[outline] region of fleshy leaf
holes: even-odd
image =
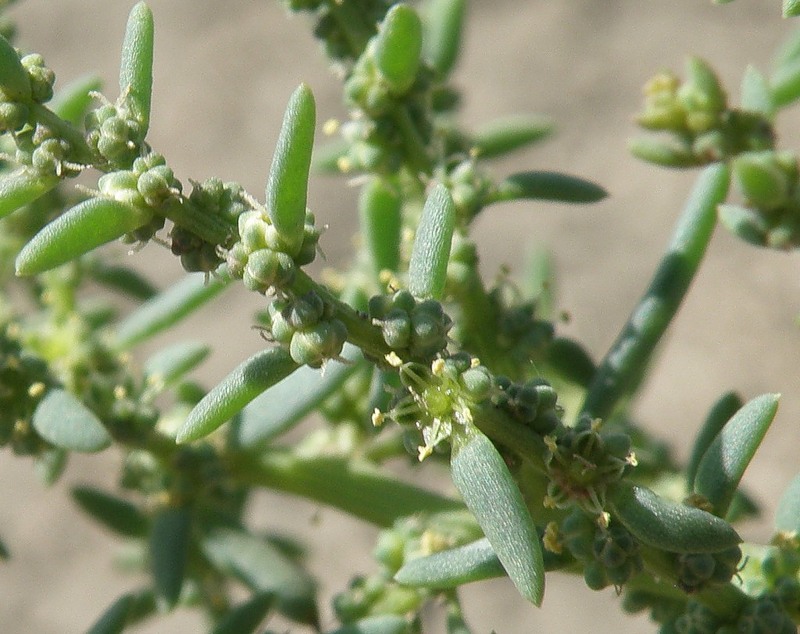
[[[739,544],[742,540],[730,524],[716,516],[698,508],[671,501],[658,495],[649,488],[620,481],[608,496],[616,515],[627,529],[644,544],[660,549],[681,553],[711,553],[720,552]]]
[[[247,405],[232,427],[232,438],[234,446],[251,449],[263,444],[291,428],[293,424],[300,421],[336,390],[363,365],[359,349],[346,343],[341,356],[353,363],[328,362],[324,372],[306,366],[300,368],[283,380],[269,388]]]
[[[424,4],[425,19],[423,25],[423,56],[433,69],[442,77],[448,76],[458,57],[461,41],[465,10],[465,0],[430,0]]]
[[[95,520],[114,533],[127,537],[141,537],[145,535],[149,524],[148,519],[137,506],[127,501],[92,487],[86,486],[78,486],[72,489],[72,496],[80,507]]]
[[[46,271],[77,258],[146,224],[152,216],[152,212],[123,202],[104,198],[91,198],[76,205],[41,229],[25,246],[20,252],[16,260],[17,275],[23,276],[32,275]]]
[[[769,227],[763,216],[755,210],[735,204],[723,204],[718,207],[719,218],[722,225],[732,233],[749,244],[757,246],[766,246],[768,237]]]
[[[155,613],[156,609],[156,603],[153,593],[147,589],[143,591],[127,593],[118,598],[87,631],[87,634],[121,634],[127,626],[135,623]]]
[[[724,426],[730,419],[744,404],[741,398],[735,392],[728,392],[721,397],[712,407],[695,439],[685,472],[687,489],[693,489],[698,466],[706,451]]]
[[[117,328],[116,344],[119,349],[126,349],[153,336],[177,323],[220,293],[232,279],[227,273],[217,275],[207,280],[202,273],[188,275],[172,286],[146,302],[124,320]]]
[[[0,175],[0,219],[39,198],[57,186],[59,182],[59,178],[55,176],[44,176],[32,173],[23,167],[13,173]]]
[[[783,0],[783,5],[782,9],[783,17],[795,17],[800,15],[800,0]]]
[[[471,139],[471,146],[476,156],[480,159],[485,159],[503,155],[537,142],[551,135],[554,129],[553,123],[549,120],[541,117],[517,115],[496,120],[491,122],[476,132]]]
[[[412,628],[406,618],[398,615],[385,614],[366,617],[355,622],[327,632],[324,634],[411,634]]]
[[[376,177],[363,186],[359,200],[360,227],[366,249],[369,254],[376,282],[380,273],[384,269],[397,271],[400,260],[400,241],[402,225],[402,217],[401,213],[402,201],[398,191],[384,180]]]
[[[749,401],[728,421],[705,452],[698,466],[694,484],[695,491],[706,497],[712,503],[715,513],[721,517],[725,515],[741,479],[746,469],[767,431],[777,411],[779,394],[765,394]]]
[[[244,478],[247,483],[301,496],[332,507],[379,526],[391,526],[397,519],[418,513],[428,512],[432,513],[463,509],[463,505],[459,501],[405,482],[366,461],[339,456],[299,456],[287,450],[270,448],[254,458],[244,471]]]
[[[752,65],[748,65],[742,79],[741,88],[741,108],[746,111],[759,113],[770,119],[774,116],[775,112],[771,91],[766,77]]]
[[[783,493],[777,508],[775,519],[775,527],[778,531],[782,531],[790,533],[800,534],[800,474],[798,474],[792,480]]]
[[[406,92],[415,80],[420,61],[422,46],[422,23],[415,10],[407,4],[397,3],[389,10],[380,26],[375,41],[374,51],[376,67],[393,92],[400,93]]]
[[[145,132],[149,124],[151,100],[154,35],[154,28],[152,12],[144,2],[139,2],[132,9],[129,15],[122,50],[119,81],[120,93],[123,97],[123,101],[137,120],[142,124]]]
[[[306,623],[316,624],[318,618],[315,600],[315,584],[306,572],[266,541],[244,531],[230,528],[216,528],[204,537],[201,544],[204,553],[215,567],[224,572],[234,575],[254,591],[274,594],[277,599],[277,608],[291,618]]]
[[[451,194],[445,186],[439,184],[432,191],[426,200],[412,249],[408,275],[408,287],[413,296],[420,299],[440,299],[444,290],[453,232],[455,225],[455,207]]]
[[[694,155],[690,147],[677,141],[670,137],[662,138],[638,137],[631,140],[628,144],[629,151],[636,157],[645,161],[666,167],[683,168],[696,166],[701,162]]]
[[[276,600],[273,592],[259,592],[246,601],[234,607],[221,618],[211,631],[211,634],[249,634],[256,631],[269,612]]]
[[[790,105],[800,97],[800,58],[796,58],[778,67],[770,78],[769,83],[773,102],[776,108],[784,108]]]
[[[127,267],[110,265],[97,261],[90,261],[84,270],[96,282],[128,296],[133,299],[146,301],[158,294],[158,289],[154,286],[143,276],[138,272]]]
[[[242,363],[200,401],[191,412],[178,433],[176,440],[181,443],[199,439],[211,433],[239,412],[244,406],[266,390],[288,376],[297,369],[298,365],[285,348],[277,347],[259,352]]]
[[[149,540],[150,560],[155,589],[158,597],[168,608],[172,608],[177,602],[182,590],[188,557],[191,535],[191,510],[185,507],[167,507],[159,511],[154,517]]]
[[[454,588],[466,583],[504,576],[505,571],[487,538],[483,538],[465,545],[408,561],[399,569],[394,578],[398,583],[419,587],[440,588]]]
[[[571,203],[588,203],[600,201],[607,196],[606,190],[595,184],[580,178],[556,172],[536,171],[530,171],[511,175],[499,183],[496,191],[492,197],[493,202],[526,199],[546,200]]]
[[[23,66],[15,49],[6,38],[0,35],[0,91],[11,101],[25,102],[31,99],[31,87],[29,75]]]
[[[307,199],[308,180],[314,139],[316,110],[313,94],[307,85],[301,84],[290,97],[273,157],[266,189],[266,206],[269,217],[290,255],[297,255],[302,245]]]
[[[490,440],[475,428],[454,439],[451,469],[454,484],[461,494],[467,507],[474,514],[501,563],[523,597],[538,606],[542,602],[544,590],[544,565],[539,537],[521,494],[503,459]]]
[[[58,116],[75,125],[81,124],[93,100],[91,93],[99,91],[102,84],[101,80],[95,76],[81,78],[72,82],[56,94],[50,103],[50,107]]]
[[[97,452],[109,446],[112,440],[110,435],[96,415],[92,412],[72,394],[60,389],[52,389],[43,397],[33,414],[32,421],[34,428],[45,440],[60,448],[81,452]]]
[[[210,347],[204,344],[196,342],[181,342],[169,346],[160,350],[146,361],[143,368],[146,382],[150,385],[165,386],[185,375],[205,360],[210,352]]]
[[[41,482],[47,486],[51,486],[56,483],[63,473],[68,462],[69,452],[59,447],[54,447],[39,454],[35,460],[35,471]]]

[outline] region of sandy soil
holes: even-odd
[[[625,147],[644,81],[662,67],[680,70],[686,53],[702,55],[716,66],[735,100],[743,68],[750,62],[766,70],[774,47],[793,25],[779,19],[779,0],[741,0],[722,8],[701,0],[650,2],[614,0],[526,1],[498,0],[472,3],[463,59],[455,82],[466,89],[464,119],[472,127],[504,113],[537,112],[553,116],[561,132],[552,141],[495,166],[498,175],[525,168],[562,169],[598,181],[610,190],[610,199],[590,208],[525,203],[492,208],[476,224],[485,271],[491,277],[502,263],[518,268],[528,244],[545,244],[554,249],[558,266],[559,306],[573,317],[562,331],[583,340],[596,357],[603,354],[647,282],[692,181],[692,175],[653,168],[631,159]],[[181,179],[215,176],[241,181],[251,193],[261,192],[286,98],[301,80],[310,83],[318,98],[320,119],[343,114],[337,81],[329,72],[301,17],[287,17],[278,2],[245,0],[152,0],[157,36],[151,143],[165,154]],[[721,391],[734,388],[749,397],[769,390],[784,393],[779,417],[749,471],[746,484],[771,512],[782,487],[800,467],[796,444],[800,405],[797,314],[800,310],[798,256],[754,251],[720,231],[714,238],[705,265],[676,321],[636,410],[651,429],[674,443],[677,456],[686,457],[688,437]],[[0,570],[0,631],[51,634],[82,631],[118,594],[143,582],[116,572],[111,564],[120,545],[75,511],[66,497],[69,486],[82,481],[113,487],[119,456],[112,452],[73,461],[63,482],[48,490],[38,484],[30,464],[7,453],[0,458],[0,534],[14,555]],[[117,53],[130,3],[117,0],[26,0],[12,12],[20,20],[22,47],[43,53],[62,83],[93,70],[106,80],[108,96],[115,97]],[[646,620],[622,616],[611,589],[596,594],[570,579],[551,575],[543,610],[534,609],[516,596],[507,580],[477,585],[465,590],[465,605],[477,632],[651,632]],[[332,511],[266,493],[253,504],[253,523],[290,532],[308,540],[325,597],[344,587],[351,572],[369,572],[372,530]],[[227,299],[183,326],[179,335],[224,344],[199,374],[209,385],[263,344],[248,326],[254,298],[232,292]],[[321,221],[331,225],[322,244],[331,264],[348,257],[354,218],[354,193],[341,179],[317,178],[309,200]],[[154,245],[132,257],[164,286],[181,276],[176,263]],[[178,614],[141,629],[147,633],[200,631],[202,624],[194,615]],[[794,112],[781,115],[784,147],[797,147],[798,116]],[[769,531],[763,523],[744,527],[748,539],[765,540]],[[167,338],[152,343],[143,354],[163,344]]]

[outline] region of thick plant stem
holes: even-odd
[[[588,389],[582,412],[592,417],[607,418],[622,398],[633,390],[643,375],[654,350],[678,309],[702,260],[716,223],[716,207],[726,199],[729,181],[729,170],[724,164],[715,164],[706,168],[697,180],[671,242],[647,291],[634,309],[619,336],[601,363]]]

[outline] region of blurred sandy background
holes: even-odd
[[[747,62],[766,70],[774,47],[794,24],[779,19],[780,0],[741,0],[722,8],[704,0],[638,1],[600,0],[472,2],[463,56],[454,80],[466,89],[463,120],[473,127],[504,113],[537,112],[553,116],[560,130],[554,139],[495,167],[498,175],[525,168],[562,169],[603,183],[612,195],[602,204],[582,208],[543,204],[514,204],[490,209],[476,224],[485,271],[491,277],[502,263],[518,268],[527,243],[544,243],[557,250],[559,306],[573,316],[563,331],[584,341],[596,357],[603,354],[647,282],[694,176],[640,164],[627,154],[624,141],[635,132],[630,119],[640,106],[640,86],[663,66],[682,71],[684,53],[703,55],[718,69],[734,100]],[[343,115],[338,86],[310,35],[305,16],[288,17],[276,0],[151,0],[157,30],[151,144],[164,154],[182,181],[216,176],[241,182],[252,193],[260,195],[286,100],[299,81],[309,82],[317,95],[320,120]],[[800,469],[798,424],[800,416],[799,330],[794,320],[800,312],[799,256],[757,251],[719,232],[715,237],[705,264],[672,330],[637,409],[642,419],[685,457],[691,432],[720,393],[734,387],[748,397],[770,390],[785,394],[776,422],[748,473],[747,485],[770,513],[784,484]],[[0,568],[0,632],[55,634],[82,631],[120,594],[142,582],[115,572],[111,564],[119,544],[72,508],[66,489],[79,481],[114,487],[119,456],[112,450],[98,456],[73,460],[63,481],[48,491],[39,484],[29,463],[4,452],[0,460],[0,534],[14,557]],[[115,99],[118,51],[130,2],[117,0],[25,0],[11,13],[19,19],[21,47],[43,53],[62,84],[91,70],[106,79],[106,94]],[[596,594],[566,578],[550,575],[544,609],[537,610],[518,598],[507,581],[479,584],[465,591],[465,604],[477,634],[532,632],[652,632],[646,620],[621,614],[611,588]],[[313,569],[320,577],[329,625],[329,595],[343,588],[351,573],[371,571],[372,529],[326,509],[265,493],[253,507],[253,525],[277,527],[308,539]],[[210,385],[263,343],[249,327],[254,298],[232,291],[228,297],[182,327],[181,336],[225,344],[198,374]],[[330,228],[321,242],[331,264],[350,255],[355,193],[342,179],[314,178],[309,204]],[[132,257],[164,286],[181,276],[177,263],[156,245]],[[140,629],[143,633],[203,631],[197,615],[181,613]],[[779,122],[784,147],[798,147],[798,113],[783,113]],[[769,532],[761,523],[743,527],[747,538],[764,540]],[[147,353],[170,339],[164,337],[149,346]]]

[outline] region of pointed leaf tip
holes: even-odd
[[[543,557],[539,537],[521,493],[499,452],[485,435],[474,429],[467,431],[465,437],[455,437],[451,466],[453,482],[461,494],[469,510],[474,514],[502,565],[522,596],[539,607],[543,599],[545,579]]]

